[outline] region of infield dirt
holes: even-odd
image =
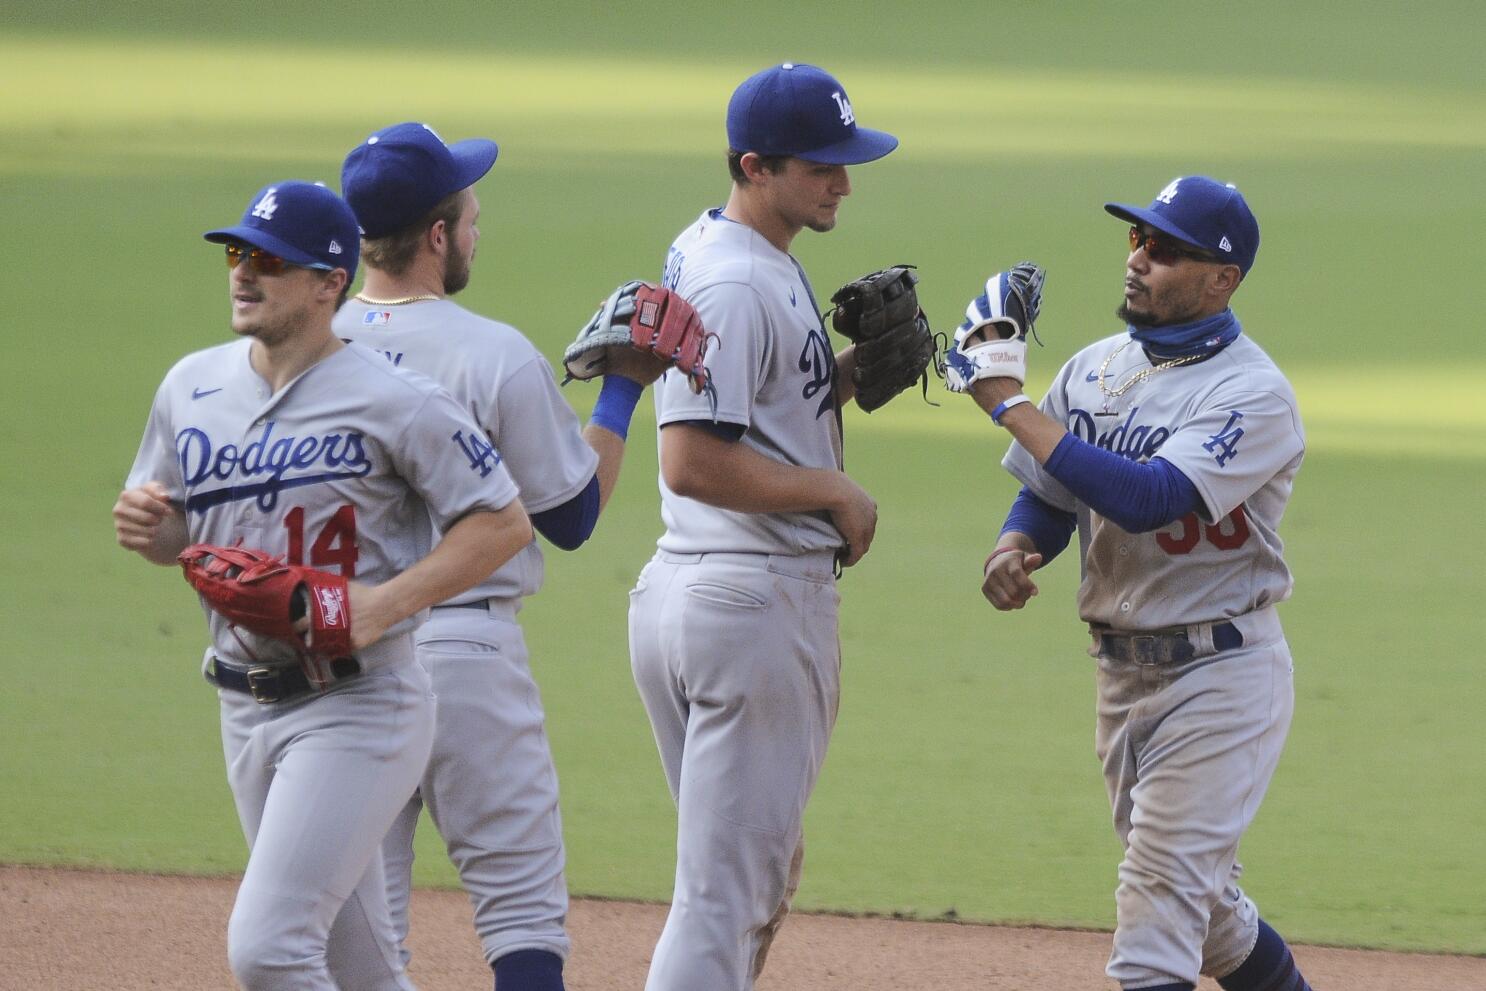
[[[51,991],[107,988],[111,991],[230,991],[235,986],[225,962],[224,934],[237,880],[0,866],[0,989]],[[1101,975],[1110,937],[1103,933],[797,914],[786,924],[758,986],[761,991],[816,991],[935,988],[941,991],[1104,991],[1112,985]],[[575,899],[569,921],[575,949],[564,976],[571,991],[642,988],[650,951],[665,919],[664,905]],[[1435,991],[1446,988],[1486,988],[1486,959],[1298,946],[1295,954],[1313,986],[1326,991]],[[412,975],[422,991],[488,988],[491,978],[469,924],[469,906],[462,892],[419,890],[413,898]],[[1204,980],[1201,991],[1218,987]]]

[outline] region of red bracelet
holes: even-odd
[[[994,549],[988,556],[983,566],[983,574],[988,573],[991,562],[996,556],[1002,553],[1010,551],[1019,551],[1023,549],[1015,546],[1005,546]]]

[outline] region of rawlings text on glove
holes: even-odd
[[[351,654],[351,620],[347,579],[313,568],[285,564],[282,559],[251,548],[194,544],[182,551],[178,558],[187,581],[200,593],[205,604],[228,620],[262,636],[288,643],[304,657],[333,659]]]

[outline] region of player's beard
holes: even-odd
[[[1117,308],[1116,317],[1128,325],[1136,327],[1147,328],[1158,326],[1159,322],[1153,314],[1141,311],[1132,310],[1128,303],[1123,303]]]
[[[259,321],[252,325],[241,328],[235,325],[231,328],[241,336],[253,338],[266,347],[277,348],[297,335],[302,327],[309,322],[309,315],[304,313],[294,313],[280,315]]]
[[[470,278],[470,259],[463,256],[459,253],[451,251],[445,258],[444,262],[443,283],[443,292],[447,297],[458,293],[468,285]]]
[[[1179,325],[1193,322],[1200,318],[1196,309],[1165,317],[1158,317],[1150,312],[1132,310],[1127,303],[1122,303],[1116,312],[1117,317],[1130,326],[1145,329]]]
[[[1116,311],[1116,317],[1131,326],[1141,328],[1151,328],[1184,324],[1198,319],[1200,311],[1198,299],[1187,301],[1173,299],[1173,294],[1169,288],[1163,292],[1154,292],[1142,283],[1141,288],[1149,301],[1150,309],[1140,310],[1132,308],[1128,300],[1122,302]],[[1157,310],[1166,310],[1165,315],[1158,315]]]
[[[826,233],[837,227],[839,203],[836,208],[828,210],[822,209],[805,219],[804,226],[816,233]]]
[[[239,319],[234,313],[229,322],[231,329],[240,336],[253,338],[270,347],[276,347],[292,336],[300,320],[300,314],[287,314],[267,309],[267,300],[264,294],[260,293],[251,298],[257,306],[266,308],[246,319]]]

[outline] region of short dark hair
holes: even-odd
[[[440,200],[422,218],[390,234],[376,238],[363,238],[361,260],[366,266],[397,276],[404,274],[412,264],[424,235],[434,223],[443,220],[447,227],[452,227],[460,217],[463,205],[462,196],[463,190],[457,190]]]
[[[747,185],[750,181],[747,177],[741,165],[741,159],[747,152],[729,148],[727,155],[727,160],[729,172],[733,181],[740,185]],[[790,156],[786,155],[773,155],[759,154],[761,165],[771,173],[777,174],[784,169],[785,163]]]

